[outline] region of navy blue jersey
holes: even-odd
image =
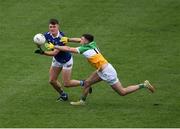
[[[63,32],[59,32],[57,36],[55,37],[54,38],[50,32],[46,32],[44,35],[45,37],[47,42],[50,43],[50,42],[54,44],[55,45],[64,46],[64,45],[61,41],[60,43],[60,39],[64,36],[65,36]],[[57,61],[61,63],[65,63],[69,61],[71,58],[71,53],[69,52],[65,52],[61,51],[56,55],[54,57]]]

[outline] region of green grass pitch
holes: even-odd
[[[55,0],[51,1],[45,0],[0,0],[0,96],[0,127],[67,127],[163,127],[180,127],[180,15],[180,0]],[[51,57],[40,56],[33,53],[36,47],[31,40],[36,33],[48,31],[48,20],[51,18],[56,18],[60,20],[61,24],[61,30],[65,32],[68,37],[78,37],[84,33],[90,33],[94,34],[99,47],[106,58],[116,69],[119,77],[123,85],[127,86],[131,84],[136,84],[148,79],[156,86],[156,93],[152,94],[144,89],[124,97],[118,96],[106,83],[102,82],[95,85],[93,89],[93,94],[88,97],[86,106],[82,107],[75,107],[70,105],[69,101],[77,100],[81,93],[81,87],[65,89],[68,93],[70,98],[68,102],[55,102],[57,94],[48,83],[48,72],[51,61]],[[85,79],[94,70],[81,55],[74,55],[73,79]],[[74,47],[78,45],[68,44]]]

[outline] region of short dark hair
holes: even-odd
[[[56,19],[50,19],[49,22],[49,24],[56,25],[54,24],[59,24],[59,21]]]
[[[90,34],[83,34],[82,36],[90,42],[94,41],[94,36]]]

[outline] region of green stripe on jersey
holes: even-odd
[[[97,48],[96,44],[97,43],[93,41],[93,42],[86,44],[83,45],[78,48],[80,53],[81,54],[88,50]]]

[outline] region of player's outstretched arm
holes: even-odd
[[[62,43],[67,44],[69,42],[71,42],[80,43],[81,39],[82,38],[74,38],[62,37],[60,41],[60,42],[64,42]]]
[[[81,39],[82,38],[68,38],[69,43],[70,42],[73,42],[80,43]]]
[[[60,50],[56,49],[52,51],[45,51],[41,49],[41,47],[38,48],[38,49],[34,51],[34,53],[42,55],[50,56],[54,56],[58,54]]]
[[[52,50],[53,48],[55,52],[55,50],[59,52],[60,51],[66,51],[74,53],[78,53],[78,50],[75,48],[67,46],[60,46],[56,45],[56,46],[51,43],[46,43],[45,46],[48,50]],[[48,51],[43,53],[47,54]],[[48,52],[50,53],[51,51]]]
[[[52,50],[54,51],[44,51],[44,55],[49,56],[54,56],[58,54],[59,52],[59,50],[57,49]]]
[[[54,48],[59,50],[62,51],[66,51],[74,53],[78,53],[78,50],[76,48],[67,46],[55,46]]]

